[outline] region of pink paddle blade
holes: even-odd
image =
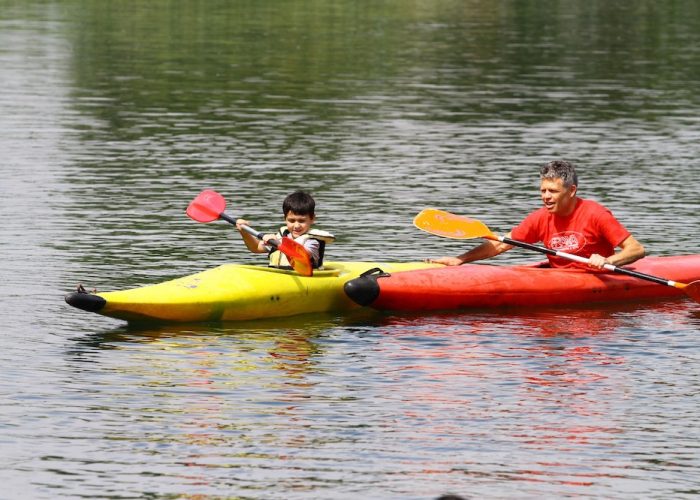
[[[204,190],[189,204],[186,213],[190,218],[198,222],[207,223],[217,220],[224,211],[226,206],[226,202],[223,196],[212,190]]]

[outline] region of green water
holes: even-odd
[[[225,194],[231,216],[244,216],[262,231],[279,227],[283,196],[300,187],[312,192],[318,204],[318,226],[339,236],[325,257],[332,260],[413,260],[460,253],[471,243],[434,238],[413,228],[411,218],[425,206],[480,218],[496,231],[507,231],[539,203],[536,172],[541,162],[563,157],[578,163],[582,195],[608,205],[654,256],[698,252],[700,3],[692,1],[117,1],[0,1],[0,296],[0,430],[0,477],[4,498],[434,498],[449,491],[470,497],[690,498],[700,490],[696,427],[700,316],[692,301],[576,309],[416,316],[334,314],[250,323],[137,328],[68,307],[62,297],[79,283],[105,291],[154,283],[229,262],[261,263],[226,224],[197,225],[183,214],[188,202],[204,187]],[[516,249],[496,259],[498,264],[530,262],[540,257]]]

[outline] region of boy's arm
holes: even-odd
[[[311,238],[304,241],[304,249],[308,252],[311,259],[315,266],[318,265],[320,258],[320,243],[316,240]]]
[[[248,250],[254,253],[267,253],[264,242],[258,239],[251,234],[243,230],[240,226],[249,225],[247,220],[242,219],[238,219],[236,222],[236,226]]]

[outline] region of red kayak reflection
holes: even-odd
[[[641,335],[640,324],[647,328],[669,328],[669,322],[688,320],[687,300],[659,303],[609,307],[523,311],[502,311],[498,313],[384,316],[377,321],[383,338],[374,347],[383,351],[387,364],[379,369],[398,398],[404,401],[423,401],[422,405],[408,405],[396,423],[423,429],[427,440],[443,435],[446,446],[451,439],[483,439],[481,433],[489,433],[489,439],[511,443],[507,446],[524,447],[546,453],[578,446],[613,446],[623,431],[614,421],[617,402],[631,391],[628,380],[630,369],[626,353],[634,349],[635,335]],[[571,479],[571,484],[586,484],[589,478],[581,477]],[[519,471],[532,479],[537,480],[533,471]],[[519,426],[525,415],[531,426]],[[464,422],[472,422],[474,427],[464,428]],[[548,471],[557,464],[542,466]],[[457,417],[463,425],[454,425]]]

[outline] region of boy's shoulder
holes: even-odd
[[[313,228],[306,233],[305,233],[308,237],[322,241],[326,243],[333,243],[336,238],[333,234],[327,231]],[[281,226],[278,235],[283,236],[289,232],[286,226]]]
[[[314,228],[311,228],[307,234],[311,237],[323,241],[327,243],[333,243],[336,239],[334,235],[330,232]]]

